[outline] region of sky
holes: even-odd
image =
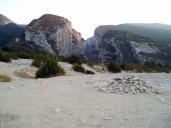
[[[26,24],[30,23],[33,19],[37,19],[44,14],[52,14],[64,17],[68,19],[72,22],[73,28],[80,32],[85,39],[93,36],[94,30],[97,26],[102,25],[114,25],[124,23],[158,23],[171,24],[171,0],[0,0],[0,13],[8,17],[15,22],[19,24]]]

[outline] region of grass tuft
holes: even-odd
[[[0,77],[0,82],[11,82],[12,79],[8,76],[3,74],[1,74]]]

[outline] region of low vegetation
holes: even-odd
[[[58,61],[56,56],[48,55],[47,55],[42,58],[44,59],[40,59],[40,67],[39,69],[36,73],[36,78],[44,78],[56,76],[65,75],[65,73],[64,69],[60,66],[58,65]]]
[[[94,72],[90,70],[86,70],[85,73],[88,74],[96,74]]]
[[[0,77],[0,82],[10,82],[12,80],[9,76],[1,74]]]
[[[46,55],[48,54],[44,55],[46,54],[40,54],[36,56],[35,56],[33,60],[31,65],[35,67],[36,67],[40,68],[41,64],[46,61],[47,57],[52,55]],[[57,58],[56,59],[57,61]]]
[[[74,64],[72,68],[74,69],[74,71],[83,73],[88,74],[96,74],[92,71],[88,70],[84,69],[85,68],[81,65],[83,64]]]
[[[126,71],[139,72],[139,73],[143,72],[152,73],[150,72],[157,73],[164,72],[166,73],[170,73],[171,71],[171,67],[168,65],[163,64],[154,62],[155,61],[146,61],[143,65],[129,64],[116,64],[113,62],[111,62],[106,65],[109,71],[109,72],[116,73],[121,72],[121,70]]]
[[[5,52],[0,51],[0,61],[3,62],[11,62],[11,59],[8,53],[3,53]]]
[[[109,62],[108,64],[107,62],[107,67],[108,71],[113,73],[117,73],[121,72],[121,69],[120,65],[116,64],[113,62]]]
[[[85,62],[85,61],[81,56],[71,55],[73,56],[65,57],[60,57],[60,60],[64,62],[67,62],[71,64],[81,64]]]
[[[44,52],[37,49],[32,48],[27,46],[27,44],[23,42],[14,43],[12,42],[10,43],[6,46],[1,49],[3,50],[1,51],[10,53],[14,56],[15,54],[15,58],[30,59],[32,59],[36,56],[41,54],[45,54]]]
[[[74,64],[72,68],[75,70],[73,71],[84,73],[86,72],[84,68],[84,66],[83,68],[81,64]]]
[[[15,72],[16,75],[22,78],[27,79],[35,79],[35,77],[34,76],[30,76],[28,73],[24,72]]]
[[[40,51],[37,51],[26,48],[23,47],[18,44],[20,46],[15,46],[8,48],[9,47],[4,47],[1,52],[1,49],[0,52],[0,61],[3,62],[9,62],[13,59],[23,58],[26,59],[33,59],[32,66],[34,66],[40,68],[40,70],[45,70],[43,71],[38,71],[40,72],[36,74],[39,75],[36,77],[41,77],[40,73],[45,72],[49,73],[47,75],[48,78],[50,71],[44,71],[49,69],[45,69],[45,66],[49,66],[47,62],[47,60],[49,61],[53,61],[46,59],[50,56],[53,56],[44,53]],[[145,62],[144,65],[126,64],[117,64],[113,62],[110,62],[106,64],[105,68],[107,68],[109,72],[116,73],[118,73],[122,71],[142,72],[155,72],[153,73],[163,72],[170,73],[171,71],[171,66],[160,63],[157,63],[151,60],[149,60]],[[94,68],[95,66],[93,65],[101,65],[101,64],[94,62],[85,60],[84,57],[80,56],[73,55],[69,57],[58,57],[58,59],[56,57],[56,60],[60,60],[60,61],[67,62],[74,65],[73,68],[75,71],[82,72],[88,74],[93,74],[92,71],[86,71],[82,66],[83,62],[84,63]],[[58,69],[56,69],[53,71],[58,70],[56,73],[52,72],[52,75],[59,74],[63,74],[62,68],[58,65],[57,66]],[[44,75],[43,75],[44,77],[46,76]],[[44,68],[43,66],[44,64]]]
[[[24,69],[17,70],[14,72],[16,75],[22,78],[29,79],[35,79],[35,75],[36,69],[35,70],[30,68],[22,68]]]

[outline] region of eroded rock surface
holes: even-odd
[[[104,62],[113,61],[120,64],[123,63],[143,63],[143,62],[142,58],[138,55],[135,48],[131,45],[130,40],[127,39],[127,33],[120,31],[109,30],[105,31],[100,29],[101,28],[97,28],[95,31],[94,35],[93,37],[86,40],[85,47],[85,55],[87,59],[94,61]]]
[[[72,26],[71,22],[63,17],[53,15],[49,14],[45,14],[38,19],[32,21],[26,28],[25,33],[25,37],[26,41],[37,48],[38,48],[49,53],[58,54],[56,55],[63,56],[78,55],[82,55],[83,53],[83,44],[84,40],[82,39],[81,34],[72,28]]]

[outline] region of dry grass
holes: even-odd
[[[22,78],[29,79],[35,79],[35,73],[36,71],[32,69],[26,68],[23,69],[14,71],[16,72],[13,72],[18,76]]]
[[[2,74],[0,76],[0,82],[10,82],[12,80],[9,76]]]

